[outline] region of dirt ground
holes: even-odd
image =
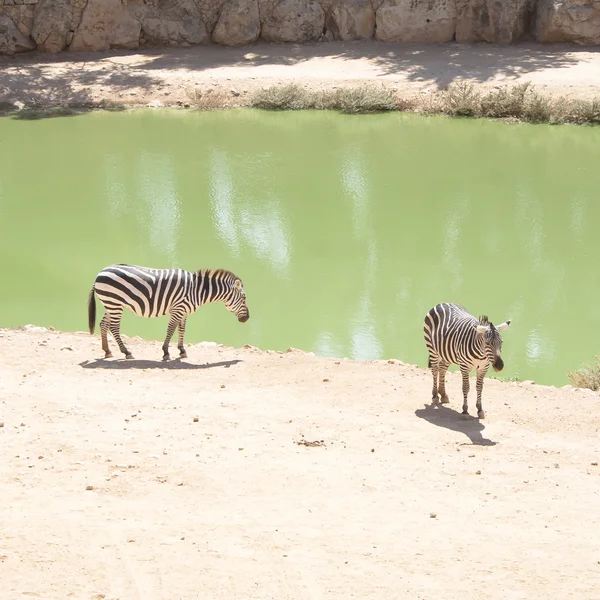
[[[527,44],[512,46],[446,44],[440,45],[399,45],[366,41],[297,45],[259,44],[242,48],[202,47],[95,53],[64,53],[54,56],[35,53],[0,58],[0,103],[50,106],[63,104],[78,105],[107,101],[126,105],[169,106],[189,103],[191,91],[219,90],[230,95],[232,104],[244,104],[255,89],[273,84],[294,81],[313,89],[324,89],[370,81],[383,83],[407,97],[442,89],[455,80],[467,80],[485,88],[527,81],[531,82],[538,91],[553,95],[581,98],[600,96],[600,53],[598,48],[583,48],[575,46]]]
[[[350,598],[428,600],[550,598],[592,600],[600,598],[600,413],[597,393],[486,379],[483,397],[487,420],[461,419],[460,376],[449,374],[450,405],[431,407],[429,372],[397,361],[362,362],[320,358],[298,351],[279,353],[203,344],[188,346],[189,360],[161,363],[160,342],[127,340],[136,360],[102,359],[98,337],[83,333],[67,334],[31,327],[24,330],[0,330],[0,501],[0,598],[87,599],[237,599],[283,600]]]

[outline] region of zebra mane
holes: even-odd
[[[217,279],[232,283],[239,278],[232,272],[228,270],[224,269],[201,269],[195,272],[197,275],[203,278],[211,277]]]
[[[487,315],[483,315],[479,317],[479,321],[481,325],[486,325],[490,324],[489,320]]]

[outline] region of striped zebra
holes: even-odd
[[[441,303],[432,308],[424,318],[424,336],[429,355],[429,365],[432,369],[433,381],[432,400],[438,402],[438,374],[439,376],[439,393],[441,397],[441,403],[449,403],[445,388],[445,375],[450,364],[457,364],[460,368],[463,383],[462,387],[464,399],[462,415],[468,415],[467,397],[469,390],[469,373],[476,368],[477,411],[480,419],[485,417],[481,400],[484,377],[491,363],[495,371],[501,371],[504,365],[501,355],[502,339],[500,333],[510,325],[510,319],[496,327],[484,315],[478,320],[463,307],[457,304]]]
[[[181,359],[187,357],[183,344],[187,316],[204,304],[222,301],[241,323],[249,319],[246,297],[241,280],[229,271],[221,269],[207,269],[191,272],[179,269],[154,269],[124,264],[107,266],[98,274],[90,292],[88,301],[89,333],[94,334],[96,318],[95,292],[105,308],[105,314],[100,322],[102,345],[106,358],[113,356],[108,346],[107,331],[111,332],[121,351],[128,360],[134,358],[120,337],[120,324],[124,307],[128,308],[137,315],[148,318],[170,315],[166,338],[163,344],[163,360],[170,360],[169,343],[177,327],[179,331],[178,347]]]

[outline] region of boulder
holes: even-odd
[[[480,41],[502,44],[509,44],[517,41],[523,37],[526,33],[530,18],[535,8],[535,0],[503,0],[502,4],[496,0],[458,0],[457,9],[456,42],[469,43]]]
[[[401,42],[438,43],[451,41],[455,34],[457,13],[455,0],[429,0],[425,1],[405,0],[385,0],[376,13],[376,39],[388,42]]]
[[[146,41],[159,45],[171,45],[175,46],[201,44],[209,40],[207,31],[197,4],[192,0],[164,0],[146,14],[142,22],[142,28]]]
[[[600,0],[538,0],[536,28],[536,40],[542,42],[570,42],[582,45],[600,45]]]
[[[0,14],[0,54],[6,54],[11,55],[17,53],[35,49],[35,42],[30,38],[21,33],[13,21],[8,15]]]
[[[254,43],[259,38],[261,27],[257,0],[230,0],[221,8],[221,13],[212,34],[212,39],[215,43],[232,46]]]
[[[375,28],[375,11],[370,0],[337,0],[328,12],[326,19],[326,28],[333,33],[333,38],[346,41],[361,39],[369,39],[373,37]]]
[[[263,39],[273,42],[305,42],[318,40],[323,33],[325,17],[322,7],[314,0],[282,0],[274,9],[272,13],[264,21],[261,35]]]
[[[72,21],[72,12],[70,0],[41,0],[35,10],[32,33],[33,38],[37,44],[37,49],[43,52],[58,53],[66,47]]]
[[[107,50],[111,48],[138,48],[141,30],[140,13],[143,6],[142,0],[135,1],[111,0],[88,0],[81,17],[81,21],[74,34],[69,49],[73,51],[92,51]]]

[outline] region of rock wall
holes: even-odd
[[[460,43],[485,42],[508,44],[527,39],[543,42],[567,42],[589,45],[600,45],[600,0],[0,0],[0,54],[10,54],[36,49],[43,52],[78,51],[96,51],[117,48],[133,49],[143,46],[185,46],[201,44],[244,45],[261,39],[273,42],[301,42],[333,40],[375,39],[390,42],[440,43],[454,40]]]

